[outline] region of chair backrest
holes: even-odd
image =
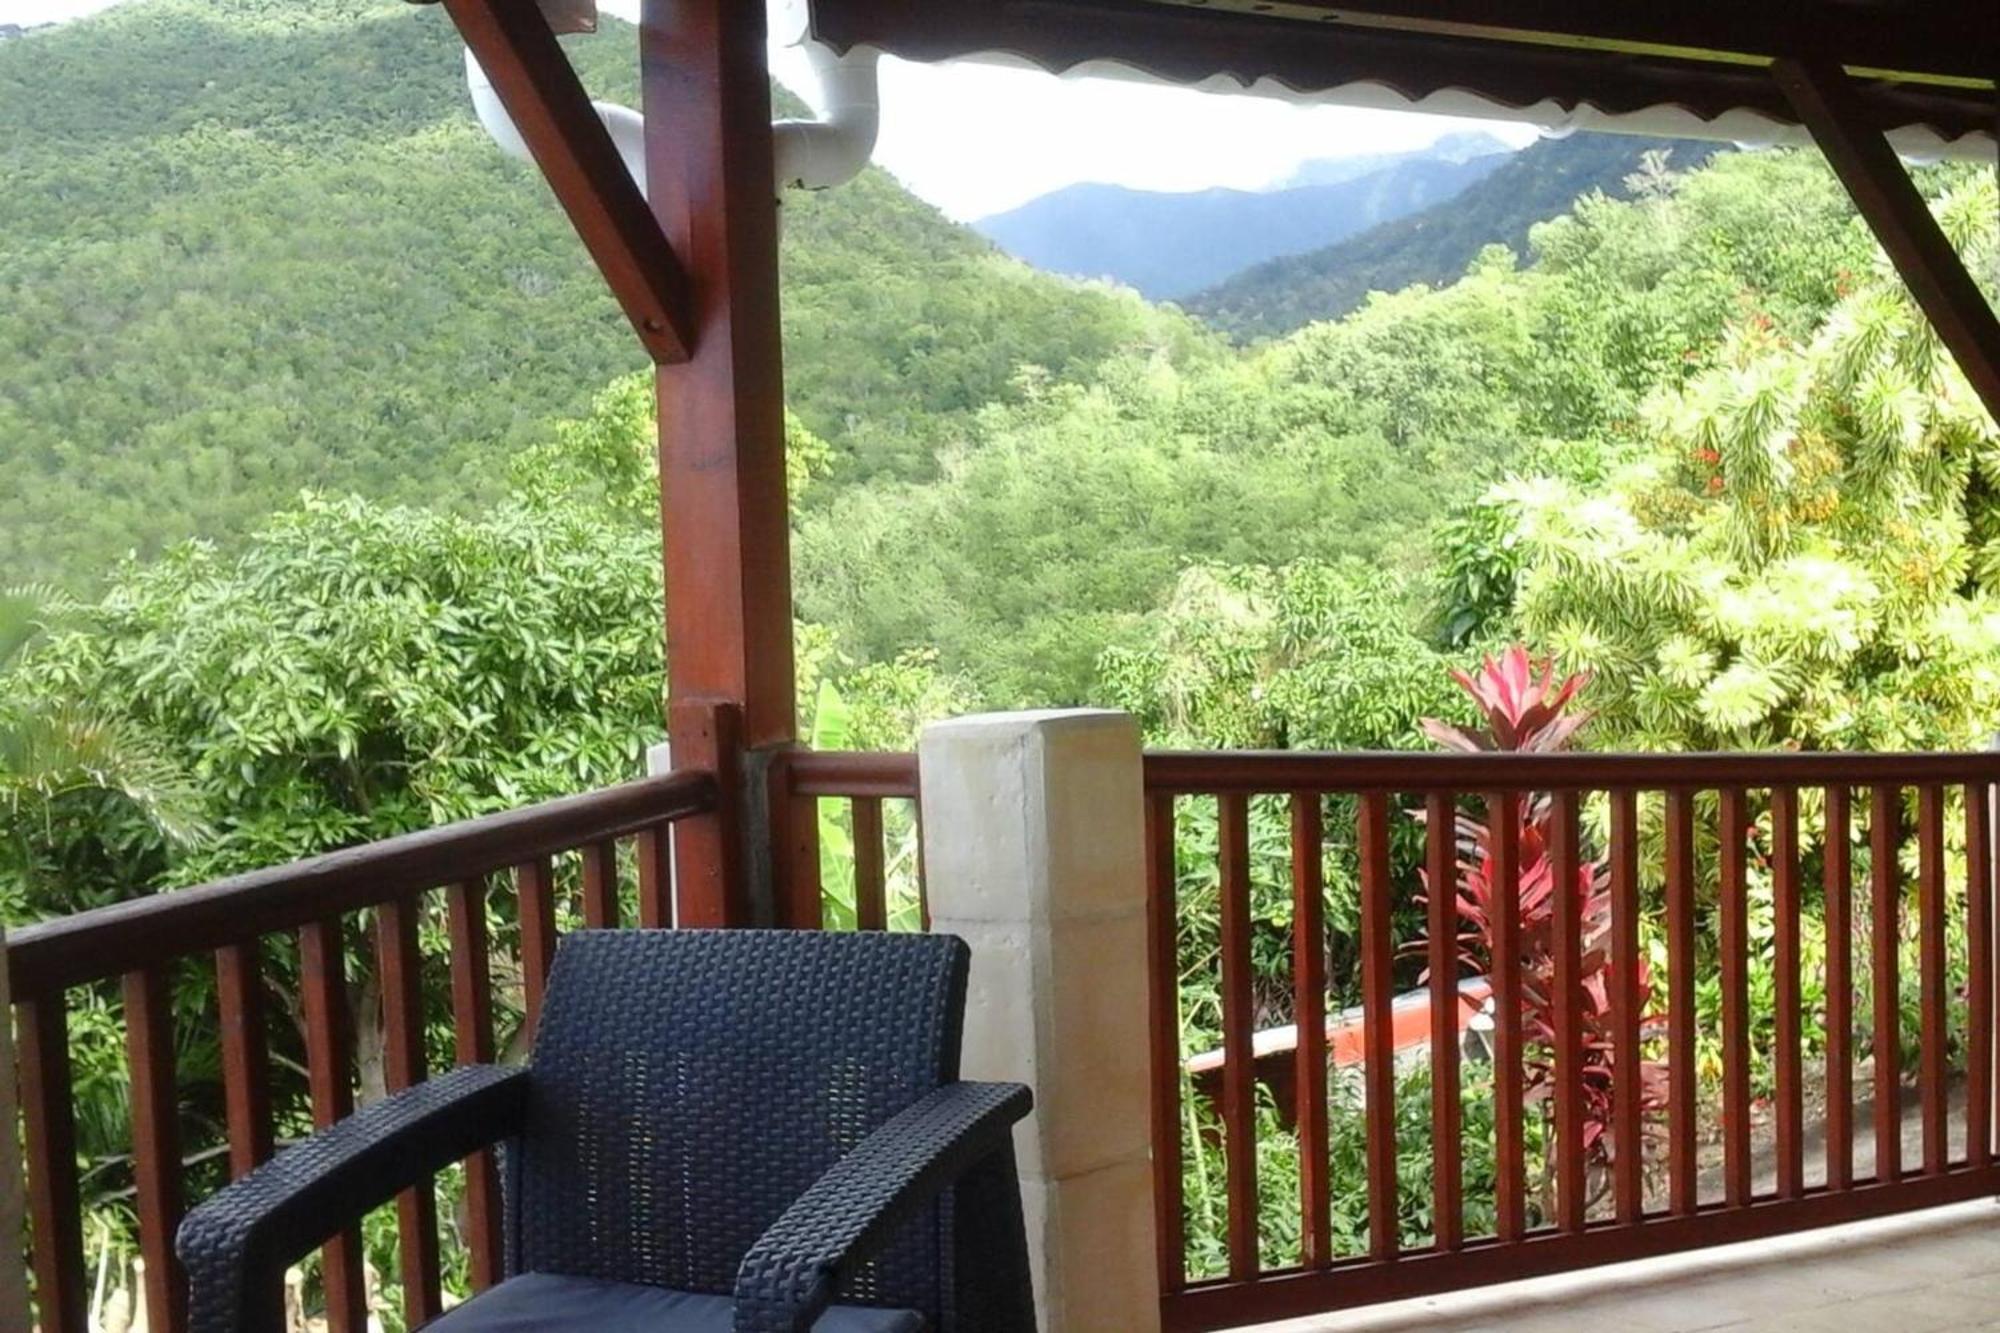
[[[530,1126],[509,1160],[510,1259],[517,1270],[569,1273],[713,1293],[728,1293],[748,1247],[813,1180],[884,1120],[957,1075],[969,951],[952,936],[804,932],[614,930],[570,934],[559,947],[535,1037]],[[912,1224],[862,1276],[857,1299],[936,1311],[942,1226],[936,1211]]]

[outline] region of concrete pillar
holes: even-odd
[[[28,1329],[28,1300],[21,1242],[24,1235],[24,1179],[19,1155],[18,1112],[15,1084],[15,1064],[8,985],[5,931],[0,927],[0,1132],[0,1184],[0,1329]]]
[[[1143,809],[1139,732],[1131,717],[1112,712],[1079,710],[980,715],[929,726],[920,742],[926,879],[933,929],[964,937],[973,951],[963,1060],[966,1078],[1020,1081],[1033,1087],[1037,1106],[1016,1142],[1042,1333],[1150,1333],[1159,1327],[1150,1158]]]

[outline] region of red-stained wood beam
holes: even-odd
[[[711,737],[725,762],[742,749],[780,751],[796,740],[793,626],[770,90],[764,6],[725,0],[643,0],[640,35],[649,194],[658,225],[694,277],[694,352],[684,364],[662,364],[657,377],[670,728],[677,767],[699,765],[687,734],[691,718],[733,710],[732,735]],[[755,900],[747,878],[769,859],[750,843],[793,821],[790,798],[777,792],[770,808],[735,817],[743,796],[717,768],[726,793],[715,817],[684,829],[675,840],[682,924],[747,925]]]
[[[444,6],[482,68],[653,361],[668,364],[687,360],[693,341],[689,279],[619,154],[540,7],[515,0],[444,0]]]
[[[1871,125],[1851,78],[1837,65],[1818,59],[1782,58],[1773,64],[1772,73],[1895,266],[1917,302],[1993,417],[2000,420],[2000,322],[1882,133]]]
[[[658,376],[660,464],[668,613],[670,696],[735,701],[743,708],[743,741],[750,747],[778,746],[795,740],[794,673],[777,253],[777,207],[773,183],[771,115],[764,7],[725,0],[644,0],[641,21],[641,69],[646,119],[649,192],[659,226],[695,278],[695,351],[685,364],[661,366]]]

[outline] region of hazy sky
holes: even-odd
[[[1257,188],[1281,179],[1304,159],[1423,146],[1449,130],[1481,128],[1481,122],[1346,108],[1295,106],[1272,99],[1207,93],[1113,78],[1059,79],[1036,71],[972,63],[926,66],[887,59],[882,68],[883,126],[876,160],[953,217],[966,220],[1008,208],[1049,190],[1080,181],[1104,181],[1163,191],[1218,187]],[[0,0],[0,22],[42,23],[91,12],[125,0]],[[796,51],[774,51],[773,69],[787,85],[806,92],[811,82]],[[635,18],[638,0],[599,0],[605,11]],[[1500,125],[1484,127],[1513,143],[1524,142],[1533,131]]]

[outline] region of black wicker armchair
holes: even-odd
[[[968,950],[951,936],[619,930],[570,935],[558,950],[530,1062],[525,1068],[464,1067],[381,1101],[278,1155],[189,1214],[177,1244],[190,1278],[193,1333],[281,1333],[284,1267],[399,1190],[483,1146],[502,1144],[508,1279],[424,1326],[433,1333],[663,1333],[733,1329],[737,1333],[1013,1333],[1035,1327],[1010,1127],[1031,1105],[1027,1088],[957,1081]]]

